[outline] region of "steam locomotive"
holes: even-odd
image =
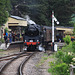
[[[25,48],[23,49],[29,51],[38,49],[38,50],[42,51],[41,50],[45,51],[45,50],[42,46],[42,42],[44,41],[43,38],[43,34],[42,27],[40,25],[34,24],[30,24],[30,26],[29,24],[25,30],[25,34],[23,36],[23,40]]]

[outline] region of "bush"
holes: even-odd
[[[71,37],[68,35],[67,34],[65,38],[63,38],[63,39],[66,44],[69,44],[71,41]]]
[[[49,69],[48,68],[48,72],[52,72],[52,75],[69,75],[69,69],[68,71],[69,68],[67,64],[65,63],[61,63],[59,64],[58,64]]]
[[[72,48],[75,49],[75,40],[72,44]]]
[[[59,61],[56,62],[63,62],[67,64],[70,64],[72,61],[73,56],[72,55],[68,55],[68,53],[67,52],[59,51],[58,51],[55,56],[56,56],[56,59],[57,57]]]
[[[73,52],[75,52],[75,41],[73,42],[72,43]]]
[[[62,59],[63,62],[67,64],[70,64],[72,61],[73,56],[67,54],[65,55],[64,56]]]
[[[58,51],[55,55],[56,57],[61,59],[64,54],[62,51]]]
[[[73,60],[73,64],[75,67],[75,58],[71,59]]]

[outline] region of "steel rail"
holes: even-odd
[[[8,59],[8,57],[6,58],[0,59],[0,61],[9,60],[15,58],[17,56],[14,55],[13,57],[9,57]],[[20,55],[20,57],[27,56],[29,55],[27,54],[24,54]],[[18,55],[19,55],[19,54],[18,53]]]
[[[23,71],[23,66],[30,58],[32,56],[36,53],[34,52],[32,53],[27,57],[24,59],[24,62],[23,60],[18,69],[18,73],[19,75],[23,75],[22,69]]]
[[[0,74],[1,74],[5,67],[9,65],[11,62],[20,57],[20,55],[26,53],[24,52],[21,53],[17,56],[12,58],[9,62],[5,63],[0,69]]]
[[[6,58],[11,56],[18,55],[23,53],[25,52],[20,52],[18,53],[17,53],[9,55],[2,57],[0,57],[0,59]]]

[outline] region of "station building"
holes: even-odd
[[[8,21],[2,26],[0,30],[1,30],[0,33],[0,38],[4,36],[1,34],[3,34],[5,29],[6,29],[7,27],[8,31],[12,31],[16,33],[22,33],[23,28],[27,26],[27,21],[23,18],[16,16],[11,15],[8,19]]]

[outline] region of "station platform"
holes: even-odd
[[[5,43],[3,43],[0,45],[0,49],[7,50],[9,48],[19,47],[18,46],[20,47],[20,45],[23,45],[23,41],[17,41],[9,43],[8,43],[6,48]]]

